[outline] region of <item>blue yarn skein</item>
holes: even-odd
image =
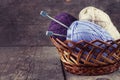
[[[71,24],[70,29],[67,30],[67,37],[68,35],[67,40],[70,40],[74,42],[77,42],[81,40],[86,40],[84,41],[90,42],[94,40],[98,39],[103,41],[114,40],[110,35],[108,32],[98,25],[94,23],[87,21],[75,21]],[[94,45],[98,46],[100,44],[98,43],[94,43]],[[99,47],[106,48],[106,47],[107,46],[103,45]],[[106,53],[104,53],[103,56],[108,56],[108,54]],[[76,50],[79,51],[80,51],[80,49],[76,47]],[[99,50],[94,51],[97,53],[99,53]],[[97,58],[95,57],[97,56],[93,55],[94,58]],[[71,44],[68,44],[68,46],[71,46]],[[86,54],[88,54],[88,52],[83,53]],[[89,48],[92,49],[91,45]],[[111,51],[114,49],[110,49]],[[113,46],[116,47],[116,45]]]
[[[114,40],[110,35],[108,32],[98,25],[88,21],[75,21],[71,24],[70,29],[67,30],[67,36],[70,36],[66,38],[68,39],[66,40],[70,40],[76,42],[82,40],[88,41],[89,42],[97,39],[105,41],[110,40]]]

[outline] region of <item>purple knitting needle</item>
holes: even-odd
[[[56,22],[64,27],[68,29],[69,27],[57,20],[48,15],[48,13],[44,11],[41,11],[40,14],[41,16],[46,17],[47,17],[52,20]]]

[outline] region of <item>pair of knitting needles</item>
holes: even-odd
[[[69,27],[65,25],[59,21],[55,19],[48,15],[48,13],[44,11],[41,11],[40,14],[41,16],[46,17],[56,22],[64,27],[68,29]],[[68,37],[66,35],[58,34],[54,33],[51,31],[46,31],[46,35],[48,36],[52,36],[55,35],[55,36]]]

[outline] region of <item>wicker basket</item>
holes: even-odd
[[[115,41],[109,41],[105,42],[98,40],[97,40],[90,42],[83,41],[75,42],[69,41],[67,40],[63,42],[56,38],[57,39],[55,39],[51,37],[52,38],[50,38],[53,44],[54,44],[58,51],[60,56],[60,58],[64,66],[64,69],[74,74],[85,75],[101,75],[111,73],[119,69],[120,57],[120,39]],[[97,43],[95,42],[100,43],[99,46],[97,46],[93,43]],[[102,48],[101,45],[105,45],[106,47],[107,48]],[[104,53],[108,54],[106,55],[108,56],[104,56]],[[114,49],[111,52],[110,48]],[[96,50],[98,50],[100,51],[96,53]],[[117,45],[117,47],[112,46],[114,45]],[[110,42],[111,42],[111,44],[107,44]],[[70,44],[71,46],[69,47],[68,45]],[[91,47],[91,49],[88,48]],[[87,52],[87,54],[84,53]],[[77,51],[76,49],[77,46]]]

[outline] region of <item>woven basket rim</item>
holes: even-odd
[[[120,63],[120,39],[113,41],[107,41],[112,43],[110,44],[109,44],[106,42],[98,40],[91,41],[91,42],[92,43],[88,42],[82,40],[77,42],[74,42],[69,40],[65,40],[64,42],[58,39],[59,38],[54,38],[50,37],[51,40],[54,45],[57,49],[60,56],[60,58],[64,66],[64,69],[74,74],[85,75],[101,75],[111,73],[119,69]],[[83,54],[84,49],[86,49],[87,52],[87,46],[91,46],[97,48],[97,49],[101,49],[103,52],[99,53],[94,60],[91,55],[94,53],[94,48],[92,52],[92,48],[91,50],[87,55]],[[107,47],[108,48],[104,49],[99,46],[93,45],[94,42],[98,42],[97,41],[101,43],[102,44],[108,45],[107,46]],[[114,44],[118,45],[117,46],[117,48],[116,48],[111,52],[107,49],[113,45]],[[102,56],[102,55],[105,51],[109,51],[111,53],[106,57]],[[80,51],[77,52],[77,55],[74,51],[74,50],[76,47],[81,48]],[[87,43],[85,45],[81,46],[79,46],[81,42]],[[74,45],[71,47],[69,47],[68,44],[69,42]],[[113,59],[110,58],[113,57]],[[102,58],[102,62],[101,60]]]
[[[78,66],[93,66],[91,67],[96,66],[103,66],[113,64],[119,61],[120,61],[120,50],[119,52],[120,48],[120,39],[114,41],[110,40],[106,42],[100,40],[96,40],[89,42],[83,40],[76,42],[71,41],[69,40],[65,40],[64,42],[60,40],[57,38],[50,37],[51,40],[53,44],[54,44],[58,51],[60,55],[62,61],[66,64],[73,65],[71,64]],[[92,53],[88,53],[88,55],[85,55],[84,53],[84,57],[88,58],[86,59],[84,59],[80,57],[77,57],[83,55],[82,53],[78,52],[77,54],[74,53],[73,48],[74,48],[79,45],[76,45],[82,42],[83,42],[87,44],[85,45],[91,45],[89,46],[96,47],[92,50],[97,49],[101,49],[101,51],[103,50],[103,52],[108,50],[107,49],[102,49],[101,47],[94,45],[91,43],[98,42],[99,42],[108,46],[109,47],[110,47],[114,44],[116,44],[118,47],[114,49],[112,53],[111,51],[111,54],[107,57],[102,56],[103,53],[101,53],[101,55],[99,54],[96,59],[93,59],[91,56]],[[66,44],[70,43],[74,45],[71,47],[70,47]],[[80,64],[80,62],[78,61],[82,61],[83,63],[84,64]],[[111,57],[115,58],[113,60],[109,58]],[[102,60],[104,61],[100,61],[100,58],[104,59]],[[94,64],[91,62],[90,61],[91,59],[94,63]],[[111,44],[107,44],[110,42],[111,42]],[[86,49],[88,48],[82,47]]]

